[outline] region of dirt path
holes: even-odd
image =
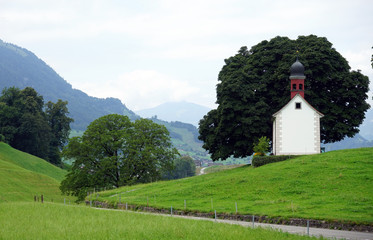
[[[201,175],[205,174],[204,170],[208,167],[204,167],[202,168],[201,168],[199,176],[200,175]]]

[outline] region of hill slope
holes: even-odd
[[[64,101],[68,101],[68,108],[70,112],[70,116],[75,120],[72,124],[72,128],[78,130],[84,130],[89,123],[99,117],[112,113],[123,114],[128,116],[132,119],[139,118],[131,111],[118,99],[113,98],[101,99],[89,96],[85,93],[79,90],[75,89],[61,77],[51,68],[44,62],[31,52],[25,49],[12,44],[6,43],[0,40],[0,91],[5,87],[10,87],[14,86],[22,89],[28,86],[33,87],[39,94],[43,96],[45,102],[50,101],[56,102],[59,98]]]
[[[206,212],[213,211],[235,213],[235,202],[238,206],[238,212],[242,214],[249,214],[288,217],[295,217],[328,220],[342,220],[373,223],[373,148],[358,149],[335,151],[317,155],[302,156],[282,162],[275,163],[256,168],[246,166],[230,170],[173,181],[161,182],[125,187],[100,194],[102,201],[117,202],[120,194],[121,201],[145,206],[148,200],[150,206],[169,209],[171,205],[176,209],[184,209],[184,200],[186,200],[188,210],[196,210]]]
[[[22,168],[30,171],[48,176],[58,181],[62,181],[67,172],[66,171],[51,164],[44,160],[24,152],[17,150],[2,142],[0,142],[0,160],[13,164]]]
[[[64,198],[71,200],[75,199],[71,197],[62,196],[59,189],[60,181],[67,172],[56,167],[41,159],[26,153],[24,153],[10,147],[10,146],[0,142],[0,202],[21,201],[33,201],[33,196],[43,194],[46,201],[63,202]]]

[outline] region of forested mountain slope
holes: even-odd
[[[90,122],[104,115],[114,113],[127,115],[132,119],[138,118],[135,113],[128,109],[119,99],[111,98],[102,99],[88,96],[87,94],[77,89],[73,89],[71,85],[56,73],[53,69],[31,52],[26,49],[17,46],[0,40],[0,87],[1,91],[5,87],[10,87],[14,86],[22,89],[29,86],[35,89],[39,94],[43,96],[45,102],[51,101],[55,102],[59,99],[64,101],[68,101],[68,105],[70,116],[75,120],[71,127],[77,130],[84,130]]]

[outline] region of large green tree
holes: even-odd
[[[232,155],[236,157],[244,157],[252,154],[253,145],[262,135],[272,139],[272,114],[281,109],[290,99],[290,90],[289,69],[297,56],[305,67],[305,97],[308,102],[326,116],[321,119],[321,139],[325,144],[341,140],[345,137],[352,137],[359,131],[358,127],[362,122],[369,106],[366,102],[369,83],[369,79],[358,71],[351,71],[347,61],[335,50],[326,38],[311,35],[309,36],[301,36],[294,40],[284,37],[277,37],[267,41],[263,41],[249,49],[242,47],[235,56],[225,59],[225,64],[219,74],[217,88],[217,109],[210,111],[199,123],[200,140],[204,142],[203,147],[210,152],[213,160],[225,159]]]
[[[4,141],[8,143],[15,148],[42,158],[52,163],[57,165],[61,164],[60,154],[60,149],[66,141],[70,129],[69,125],[72,119],[68,117],[67,103],[60,100],[55,104],[51,102],[47,103],[45,112],[44,110],[44,102],[43,97],[36,92],[33,88],[27,87],[23,90],[13,87],[3,89],[0,99],[0,134],[3,135]]]
[[[51,140],[49,146],[49,151],[48,158],[51,163],[57,164],[61,162],[60,152],[65,144],[67,143],[70,131],[70,124],[74,120],[68,116],[69,112],[67,107],[68,101],[63,101],[60,99],[55,103],[48,101],[45,107],[46,118],[51,131]]]
[[[84,197],[87,190],[94,187],[118,187],[131,184],[149,182],[159,180],[164,172],[170,170],[173,166],[173,162],[178,153],[176,149],[172,147],[168,131],[164,126],[153,123],[151,120],[139,119],[132,123],[127,116],[115,114],[110,114],[97,119],[90,124],[82,137],[73,137],[63,151],[64,156],[75,160],[71,170],[61,184],[61,190],[65,193],[77,196],[81,199]]]

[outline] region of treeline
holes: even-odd
[[[13,86],[9,88],[4,88],[0,97],[0,140],[7,143],[17,149],[26,152],[44,159],[56,165],[60,166],[62,162],[60,152],[68,140],[70,128],[70,123],[74,120],[68,116],[67,101],[59,100],[55,103],[48,101],[45,105],[43,97],[36,92],[33,88],[27,87],[22,90]]]

